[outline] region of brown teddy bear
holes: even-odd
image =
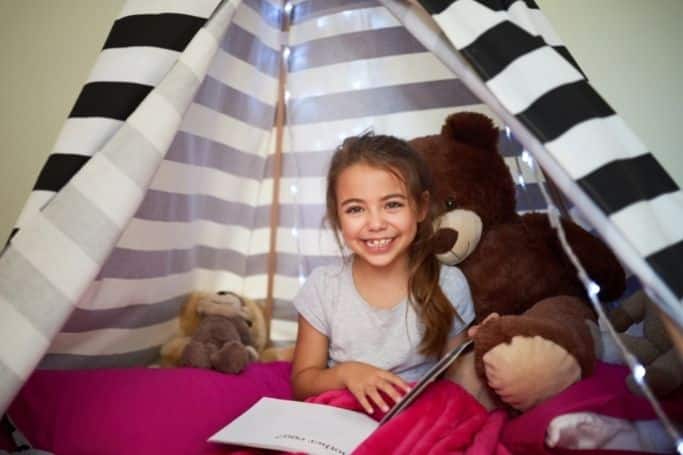
[[[161,349],[161,366],[185,366],[214,369],[226,373],[239,373],[251,362],[257,359],[266,344],[266,325],[262,309],[256,302],[242,298],[234,293],[221,291],[214,294],[199,292],[191,294],[181,308],[179,322],[181,334],[163,345]]]
[[[460,267],[469,282],[479,326],[470,332],[475,340],[474,365],[479,378],[485,378],[487,393],[492,401],[499,399],[516,409],[524,410],[557,393],[593,371],[595,359],[593,342],[586,320],[596,320],[584,289],[573,266],[567,258],[545,214],[516,214],[515,186],[504,160],[497,150],[499,132],[488,117],[475,113],[457,113],[448,117],[440,134],[413,139],[410,144],[425,157],[432,171],[434,183],[432,202],[437,216],[434,248],[442,262]],[[600,286],[599,299],[612,300],[620,296],[626,286],[624,272],[617,259],[602,242],[571,221],[562,220],[570,244],[591,277]],[[476,396],[483,391],[470,389]]]
[[[655,395],[659,397],[664,397],[678,390],[683,384],[683,363],[671,340],[655,305],[641,289],[621,303],[609,313],[608,318],[617,332],[626,332],[633,324],[642,323],[642,336],[626,333],[620,334],[621,340],[628,349],[645,366],[646,372],[645,379]],[[642,394],[640,388],[636,385],[632,375],[628,376],[627,383],[629,388],[633,393]]]

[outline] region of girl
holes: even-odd
[[[386,412],[389,408],[380,391],[398,402],[402,391],[409,391],[408,382],[415,381],[432,366],[445,349],[462,341],[465,327],[475,318],[469,289],[462,273],[455,267],[441,267],[427,246],[433,228],[429,207],[430,174],[425,162],[405,141],[389,136],[367,134],[346,139],[333,156],[327,179],[327,219],[336,233],[341,232],[344,242],[353,254],[342,263],[315,268],[293,303],[299,313],[298,333],[293,362],[292,381],[295,397],[300,400],[332,389],[348,388],[368,413],[373,413],[373,404]]]

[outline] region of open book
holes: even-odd
[[[349,454],[379,426],[385,423],[397,415],[407,407],[471,345],[472,341],[467,340],[449,352],[426,373],[403,398],[391,408],[379,423],[364,413],[342,409],[327,405],[269,398],[263,398],[238,418],[209,438],[209,442],[215,442],[277,450],[302,452],[318,455],[338,455]]]

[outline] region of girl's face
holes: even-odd
[[[361,260],[374,267],[385,268],[404,263],[407,267],[409,247],[416,235],[417,223],[425,218],[427,207],[426,203],[421,204],[423,208],[418,211],[417,204],[408,192],[403,182],[392,172],[365,164],[359,163],[346,168],[338,177],[336,190],[337,198],[337,211],[343,238],[347,246],[357,255],[357,259]]]

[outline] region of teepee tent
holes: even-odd
[[[448,113],[460,110],[478,111],[494,117],[501,128],[500,148],[518,185],[518,211],[544,210],[543,181],[526,164],[529,152],[674,321],[682,323],[683,201],[681,191],[622,120],[595,92],[533,1],[491,0],[422,1],[380,0],[299,0],[282,4],[275,0],[231,0],[161,1],[129,0],[116,21],[0,258],[0,408],[3,412],[35,367],[59,369],[144,365],[156,360],[159,346],[174,333],[179,306],[191,291],[226,289],[265,301],[271,320],[271,340],[276,343],[294,340],[295,313],[290,301],[311,269],[339,255],[332,233],[323,225],[325,169],[334,147],[345,137],[369,129],[408,138],[435,133]]]

